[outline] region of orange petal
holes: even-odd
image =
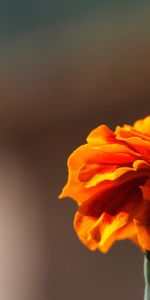
[[[112,164],[108,164],[102,163],[104,164],[87,164],[80,169],[79,174],[79,180],[82,182],[88,182],[91,178],[97,174],[97,173],[102,175],[102,176],[106,174],[110,173],[116,170],[118,166],[119,165]]]
[[[130,222],[125,226],[119,230],[118,229],[117,236],[117,240],[131,239],[132,241],[137,242],[136,229],[136,227],[133,221],[133,220]]]
[[[140,139],[144,140],[146,141],[150,141],[150,139],[149,135],[147,135],[139,131],[135,130],[132,126],[128,125],[124,125],[123,127],[117,126],[115,130],[116,140],[124,140],[128,138],[135,137],[141,138],[138,140],[140,141]]]
[[[84,216],[78,212],[77,212],[74,219],[74,225],[75,231],[76,231],[78,236],[82,243],[86,245],[90,250],[95,250],[97,247],[97,241],[92,238],[91,237],[90,232],[89,232],[91,228],[94,224],[95,222],[95,218],[88,216]]]
[[[135,135],[136,136],[131,136],[128,134],[127,134],[126,130],[120,130],[118,134],[117,132],[116,138],[121,141],[125,141],[128,146],[132,147],[133,150],[139,153],[140,153],[149,160],[150,160],[150,139],[142,139],[142,138]]]
[[[136,225],[138,241],[140,245],[143,249],[150,250],[150,200],[150,180],[148,180],[145,184],[145,185],[141,187],[141,189],[143,193],[143,199],[141,207],[141,209],[136,215],[134,219],[135,225]]]
[[[125,213],[119,213],[116,217],[112,217],[104,213],[101,217],[101,223],[99,219],[96,223],[95,220],[91,218],[77,213],[75,219],[74,226],[79,238],[90,250],[94,250],[98,249],[104,253],[106,253],[110,248],[116,240],[130,239],[135,241],[136,235],[136,228],[133,222],[131,222],[127,223],[129,218],[129,216]],[[109,222],[103,221],[108,218]]]
[[[115,144],[107,145],[102,145],[97,149],[90,147],[87,143],[86,145],[81,146],[71,154],[68,160],[68,173],[69,171],[68,181],[62,192],[59,197],[60,198],[66,197],[68,196],[74,199],[79,203],[84,202],[87,198],[87,192],[89,195],[89,197],[93,195],[93,191],[88,190],[88,193],[81,179],[81,173],[84,167],[90,173],[86,175],[87,177],[92,173],[93,176],[93,171],[97,173],[97,166],[104,163],[110,165],[115,164],[116,165],[128,164],[134,161],[138,155],[134,152],[128,148],[122,145]],[[94,165],[94,167],[89,167],[90,165]],[[100,169],[102,169],[100,165]]]
[[[147,116],[146,118],[136,121],[133,126],[135,129],[136,130],[148,135],[150,135],[150,116]]]
[[[138,185],[136,182],[128,186],[125,184],[119,187],[116,187],[103,192],[94,200],[87,201],[81,205],[75,217],[74,226],[80,240],[88,247],[93,250],[98,248],[105,253],[117,239],[122,239],[126,237],[130,238],[135,235],[135,230],[134,226],[130,224],[134,216],[138,213],[141,208],[141,202],[142,192],[138,189]],[[126,228],[124,226],[129,224],[131,225]]]
[[[96,186],[97,185],[101,182],[105,180],[108,180],[113,181],[119,178],[124,181],[128,181],[135,177],[144,176],[150,176],[150,164],[142,160],[136,160],[133,164],[133,166],[131,167],[119,167],[115,170],[111,172],[107,172],[100,174],[99,173],[93,176],[85,185],[87,188]],[[138,172],[139,171],[141,172]]]
[[[146,224],[143,222],[139,220],[135,219],[134,218],[134,222],[136,227],[138,242],[142,249],[143,248],[145,250],[149,250],[150,252],[150,224]],[[149,213],[150,215],[150,211],[149,209]]]
[[[144,186],[140,186],[141,189],[143,193],[143,196],[144,200],[150,200],[150,179],[148,180],[147,180]]]
[[[134,244],[137,240],[136,235],[136,230],[135,226],[133,222],[131,222],[124,225],[125,226],[120,226],[120,228],[113,232],[112,233],[109,237],[105,242],[103,245],[104,246],[99,247],[99,250],[103,252],[104,253],[106,253],[110,248],[113,244],[115,242],[118,240],[130,239],[130,240],[134,241]]]
[[[92,238],[96,239],[96,235],[98,235],[97,230],[99,233],[100,238],[98,241],[98,247],[101,251],[106,252],[107,252],[109,248],[110,248],[117,238],[118,232],[119,229],[127,224],[129,219],[129,214],[125,212],[120,212],[115,216],[111,216],[105,213],[102,214],[102,215],[96,224],[91,228],[90,233]]]
[[[91,131],[92,132],[88,135],[87,140],[88,143],[93,146],[98,146],[104,144],[111,143],[113,142],[114,144],[115,139],[115,135],[106,125],[102,125],[98,127]]]

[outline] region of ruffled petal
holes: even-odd
[[[103,252],[107,252],[110,247],[111,247],[115,240],[119,239],[128,238],[133,238],[135,235],[135,226],[132,220],[137,214],[141,208],[142,198],[142,193],[140,189],[138,189],[136,181],[129,186],[125,185],[125,184],[103,192],[97,199],[89,201],[81,205],[75,217],[74,226],[79,238],[86,246],[92,250],[99,249]]]
[[[149,161],[150,161],[150,137],[145,137],[145,134],[143,139],[143,136],[142,138],[140,133],[140,135],[134,132],[133,134],[132,130],[128,131],[125,129],[118,129],[116,133],[116,139],[120,141],[122,141],[126,143],[128,147],[132,147],[132,148],[134,151],[139,153]]]
[[[136,121],[133,126],[135,129],[136,130],[148,135],[150,135],[150,116],[147,116],[146,118]]]
[[[150,142],[150,136],[143,133],[134,129],[132,126],[128,125],[124,125],[123,127],[117,126],[115,131],[116,141],[119,140],[123,140],[121,141],[128,139],[126,138],[137,137],[139,138],[139,143],[141,139],[145,141],[146,141]]]
[[[134,223],[132,219],[128,224],[119,230],[118,229],[117,236],[117,240],[131,239],[133,241],[137,243],[136,228],[135,224]]]
[[[92,177],[98,172],[102,172],[103,175],[109,169],[113,170],[117,168],[118,165],[130,164],[137,158],[139,157],[135,152],[122,145],[113,144],[109,145],[103,145],[96,149],[93,148],[86,144],[81,146],[76,150],[72,153],[68,160],[68,170],[69,174],[67,183],[59,197],[59,198],[63,198],[68,196],[74,199],[79,203],[84,202],[87,198],[92,196],[94,191],[92,190],[86,189],[86,183],[84,178],[86,177],[89,181],[90,177]],[[105,161],[105,169],[103,167]]]
[[[150,179],[148,179],[145,184],[144,186],[140,186],[141,189],[143,193],[143,197],[145,201],[146,200],[150,201]]]
[[[68,170],[69,174],[67,183],[59,197],[62,198],[68,196],[76,200],[79,207],[75,217],[74,224],[75,229],[81,241],[91,250],[98,249],[106,253],[115,241],[127,238],[132,240],[143,249],[150,250],[150,115],[144,119],[135,122],[133,126],[125,125],[123,127],[117,126],[115,132],[111,131],[107,126],[102,125],[93,130],[87,138],[87,144],[80,147],[72,153],[68,160]]]
[[[142,210],[142,214],[135,217],[134,222],[136,227],[138,242],[141,248],[145,249],[143,250],[149,250],[150,252],[150,222],[149,218],[150,214],[150,203],[144,200]],[[144,212],[143,210],[144,208]]]
[[[150,180],[147,180],[145,184],[142,187],[141,185],[141,189],[143,193],[143,200],[141,209],[135,217],[134,220],[134,222],[136,226],[138,241],[141,247],[146,250],[150,250]]]
[[[102,125],[98,127],[91,131],[92,132],[88,135],[87,140],[87,142],[92,146],[99,146],[103,144],[114,143],[115,141],[115,135],[106,125]]]
[[[142,160],[136,160],[133,164],[133,166],[131,167],[119,167],[115,169],[115,170],[111,172],[107,172],[100,174],[99,173],[95,175],[86,183],[86,187],[89,188],[93,187],[101,183],[102,181],[107,180],[112,181],[116,180],[120,178],[121,182],[131,180],[132,178],[136,178],[146,176],[150,176],[150,164]],[[117,183],[119,183],[118,181]]]
[[[112,216],[106,213],[103,213],[97,223],[98,224],[94,224],[90,231],[91,237],[98,242],[98,248],[103,252],[107,252],[117,238],[119,232],[117,232],[129,222],[129,214],[125,212],[121,212],[116,215],[117,216]],[[99,236],[99,240],[98,238]]]

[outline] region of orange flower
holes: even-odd
[[[80,240],[91,250],[98,249],[106,253],[115,241],[128,238],[134,241],[143,249],[150,250],[150,115],[144,119],[135,122],[133,126],[125,125],[123,127],[117,126],[114,132],[110,130],[107,126],[102,125],[92,131],[87,138],[87,143],[81,146],[71,154],[68,160],[69,177],[67,183],[59,197],[60,198],[69,196],[75,200],[79,207],[74,219],[74,226]]]

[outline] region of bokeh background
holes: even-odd
[[[138,118],[142,118],[150,113],[150,3],[146,1],[76,0],[42,0],[1,0],[0,5],[0,299],[7,300],[55,300],[98,299],[102,300],[133,299],[140,300],[143,296],[144,283],[143,276],[143,258],[141,252],[128,241],[118,242],[108,254],[104,255],[98,252],[90,252],[79,242],[73,229],[73,217],[77,207],[74,202],[68,199],[64,200],[58,200],[58,195],[67,178],[66,159],[73,149],[85,142],[85,138],[91,129],[102,123],[109,125],[112,129],[118,124],[131,123]]]

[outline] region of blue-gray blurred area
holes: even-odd
[[[149,15],[150,5],[145,2],[127,1],[123,3],[119,1],[71,1],[7,1],[0,3],[0,90],[0,118],[3,125],[3,130],[25,130],[29,129],[38,130],[48,126],[53,121],[68,118],[76,117],[76,114],[82,115],[90,110],[95,111],[105,110],[105,106],[115,105],[119,106],[122,100],[125,110],[131,102],[135,105],[137,98],[142,98],[146,106],[148,105],[149,89],[149,61],[148,57],[150,48]]]
[[[135,1],[131,2],[132,1],[126,1],[125,3],[118,1],[110,1],[87,0],[89,1],[81,0],[75,1],[63,0],[65,1],[60,0],[50,1],[46,0],[40,1],[19,0],[11,2],[10,0],[3,1],[2,0],[0,4],[0,19],[1,33],[4,35],[21,34],[24,32],[35,29],[35,28],[39,28],[45,25],[47,26],[51,26],[55,25],[69,21],[77,16],[93,11],[97,9],[102,10],[108,9],[109,10],[114,10],[118,9],[118,4],[122,11],[128,9],[133,6],[139,4]]]
[[[71,1],[7,1],[0,2],[0,100],[0,117],[3,130],[12,131],[12,127],[17,131],[38,130],[46,127],[57,120],[76,117],[77,114],[81,116],[86,113],[105,110],[113,105],[124,106],[123,112],[127,109],[130,102],[130,110],[142,96],[143,105],[148,106],[149,90],[149,61],[148,57],[150,48],[149,16],[150,4],[143,2],[127,1],[123,3],[119,1]]]
[[[115,244],[108,254],[94,253],[89,251],[79,242],[73,229],[73,219],[76,207],[72,200],[58,200],[58,195],[67,178],[66,160],[69,154],[78,146],[84,143],[89,131],[103,122],[113,128],[117,125],[127,123],[131,124],[137,119],[142,118],[150,113],[150,62],[149,58],[150,48],[150,3],[145,1],[73,1],[69,0],[37,1],[14,1],[2,0],[0,4],[0,300],[63,300],[90,299],[110,300],[142,299],[144,286],[143,273],[143,256],[140,250],[134,245],[127,241]]]
[[[59,0],[53,1],[49,0],[39,1],[19,0],[11,2],[10,0],[5,1],[1,1],[0,8],[1,8],[0,13],[0,17],[1,33],[5,35],[6,34],[10,35],[15,34],[21,34],[24,32],[35,29],[35,28],[39,28],[45,25],[50,26],[60,23],[68,21],[77,15],[89,10],[100,6],[100,1],[69,1],[67,0],[63,1]]]

